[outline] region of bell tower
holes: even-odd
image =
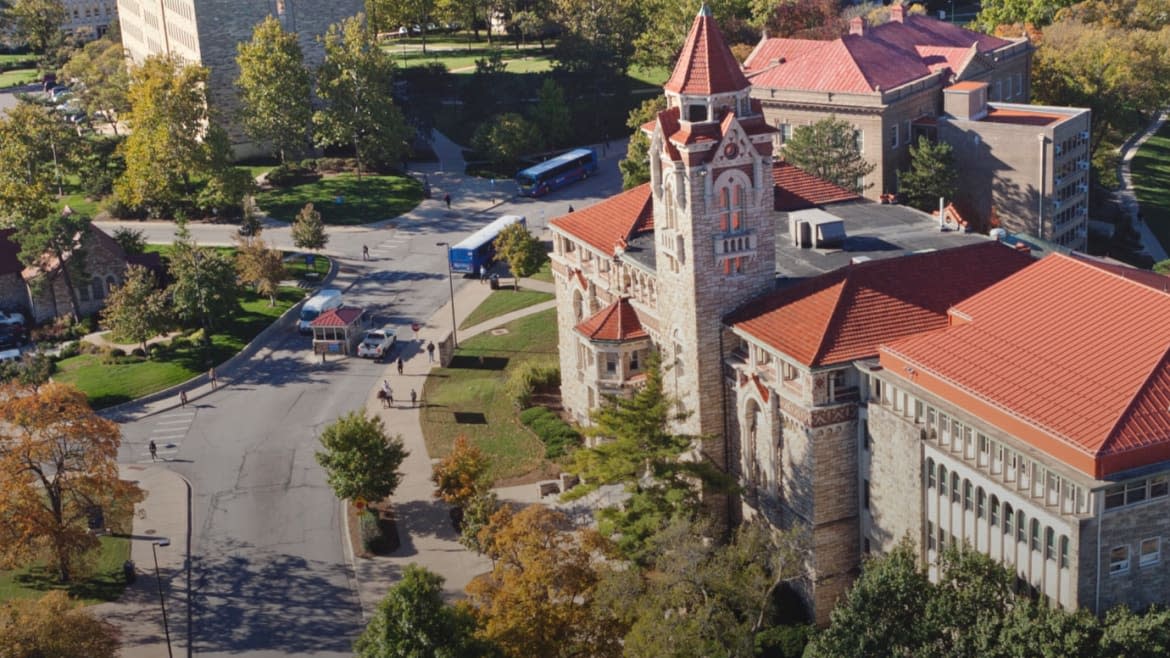
[[[663,363],[671,368],[664,373],[664,382],[689,416],[678,429],[689,434],[723,435],[721,331],[723,315],[772,288],[775,277],[775,219],[772,176],[772,129],[766,125],[759,103],[750,98],[751,86],[726,44],[706,4],[696,16],[679,59],[664,88],[668,106],[657,118],[651,133],[650,164],[654,219],[656,266],[659,283]],[[722,467],[722,450],[704,449]]]

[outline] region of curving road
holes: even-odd
[[[172,469],[189,479],[193,491],[191,529],[191,610],[171,603],[173,620],[191,619],[191,638],[184,637],[182,622],[176,623],[178,644],[201,656],[347,656],[363,624],[345,556],[341,510],[314,458],[319,429],[342,414],[361,408],[385,366],[358,359],[340,359],[322,363],[309,357],[309,338],[292,333],[276,336],[255,356],[220,372],[226,385],[188,406],[123,424],[122,462],[141,461],[145,443],[154,437]],[[562,214],[570,203],[580,209],[621,189],[615,157],[625,146],[611,147],[601,175],[570,187],[543,201],[515,200],[483,212],[472,212],[489,205],[492,188],[433,171],[429,177],[439,199],[447,188],[458,201],[450,213],[436,201],[426,202],[412,213],[380,227],[332,230],[328,252],[351,258],[369,245],[372,261],[342,260],[341,286],[350,284],[345,301],[369,307],[379,321],[399,327],[401,350],[419,350],[408,327],[413,322],[425,322],[448,298],[445,252],[435,241],[455,241],[500,214],[525,213],[536,230],[549,218]],[[229,243],[232,226],[194,226],[193,233],[202,244]],[[169,242],[174,231],[170,224],[133,222],[128,225],[145,229],[151,242]],[[277,246],[288,246],[287,229],[268,229],[264,237]],[[447,333],[445,327],[424,327],[419,335],[423,340]],[[171,583],[174,593],[186,588],[178,581]]]

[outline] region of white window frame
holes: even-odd
[[[1145,568],[1159,564],[1161,547],[1160,542],[1160,537],[1154,537],[1141,540],[1139,547],[1139,564],[1140,568]],[[1147,544],[1153,544],[1153,550],[1147,554]]]
[[[1128,573],[1130,568],[1130,556],[1129,545],[1121,545],[1110,548],[1109,559],[1109,571],[1110,575],[1118,575]],[[1117,557],[1114,555],[1120,551],[1123,552],[1123,557]]]

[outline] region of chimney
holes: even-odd
[[[864,36],[866,27],[865,19],[859,15],[850,20],[849,27],[849,34],[853,35]]]
[[[905,13],[904,6],[899,2],[895,2],[890,5],[890,22],[904,23]]]

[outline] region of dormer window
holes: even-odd
[[[750,104],[750,97],[741,97],[739,100],[739,108],[737,114],[741,117],[747,116],[751,113]]]
[[[691,122],[702,122],[707,120],[707,109],[706,105],[700,104],[692,104],[687,106],[687,120]]]

